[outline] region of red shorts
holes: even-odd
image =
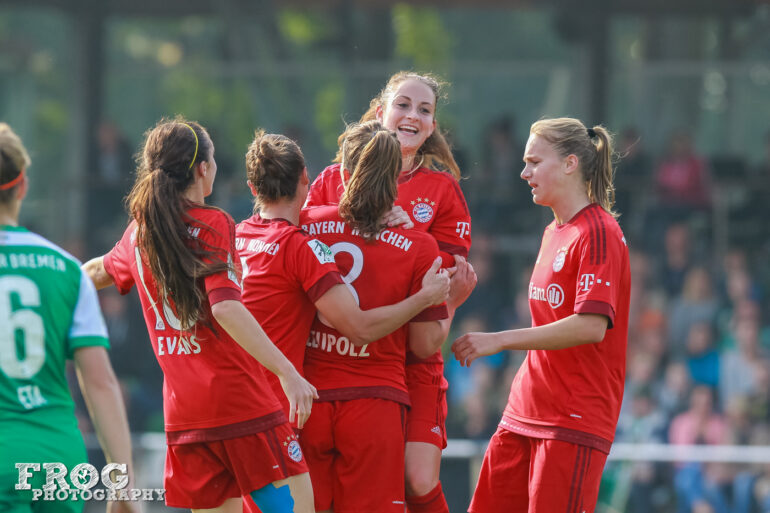
[[[563,441],[525,437],[499,427],[492,438],[485,454],[476,488],[468,512],[473,513],[550,513],[554,512],[577,513],[593,513],[597,499],[601,477],[607,454],[592,448]]]
[[[407,442],[423,442],[435,445],[440,449],[444,449],[447,444],[445,425],[447,414],[447,404],[446,393],[449,385],[443,375],[443,363],[427,363],[423,364],[412,364],[406,366],[406,381],[410,396],[411,407],[407,416]]]
[[[336,513],[404,513],[404,430],[406,406],[386,399],[365,398],[345,401],[316,402],[313,406],[313,411],[302,431],[301,440],[308,464],[314,492],[316,510],[332,510]]]
[[[202,509],[219,507],[226,499],[247,495],[273,482],[309,471],[293,429],[286,423],[259,433],[242,437],[217,441],[175,445],[169,445],[167,449],[164,482],[166,490],[166,503],[169,507]]]

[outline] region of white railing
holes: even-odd
[[[709,462],[756,463],[770,463],[770,446],[706,445],[637,444],[627,443],[615,443],[612,447],[608,460],[629,461],[649,461],[672,462],[696,461]],[[488,442],[460,439],[451,439],[443,453],[443,458],[473,459],[482,458]]]

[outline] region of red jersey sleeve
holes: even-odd
[[[137,226],[135,221],[132,221],[125,231],[122,237],[116,244],[112,250],[105,255],[103,262],[106,271],[112,278],[119,292],[124,295],[128,293],[135,283],[131,272],[132,264],[135,260],[134,241]]]
[[[228,264],[228,270],[204,277],[204,285],[211,305],[226,300],[241,300],[240,266],[235,247],[235,224],[231,217],[225,212],[214,209],[198,209],[192,215],[199,220],[190,224],[191,229],[201,242],[202,247],[212,254],[204,260],[208,263],[219,262],[224,262]]]
[[[580,263],[576,277],[576,294],[574,312],[606,315],[609,320],[609,328],[613,327],[620,297],[628,292],[621,290],[624,268],[628,263],[628,250],[621,232],[614,222],[610,223],[604,218],[605,214],[597,209],[589,209],[586,213],[593,229],[583,234],[581,241]]]
[[[303,208],[336,204],[338,204],[344,188],[340,171],[340,164],[334,164],[324,169],[316,178],[311,186]]]
[[[421,246],[421,250],[415,261],[415,269],[412,278],[409,294],[410,296],[418,292],[422,287],[422,280],[425,274],[429,269],[435,259],[439,254],[437,243],[430,237],[420,237],[424,242]],[[445,303],[428,307],[409,321],[412,322],[425,322],[439,320],[448,318],[448,311]]]
[[[293,248],[289,254],[288,263],[293,268],[289,274],[297,277],[301,286],[306,292],[309,299],[314,303],[333,286],[344,283],[335,263],[333,254],[326,244],[317,239],[305,236],[298,232],[292,241]]]
[[[444,182],[444,199],[441,203],[435,219],[428,231],[436,240],[440,249],[444,267],[450,267],[454,265],[453,255],[458,255],[467,258],[471,244],[471,218],[467,204],[459,184],[450,175]]]

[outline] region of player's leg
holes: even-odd
[[[272,483],[250,494],[255,503],[263,513],[314,513],[313,491],[309,473],[305,473],[292,476]]]
[[[491,439],[488,447],[485,453],[478,480],[468,511],[472,513],[531,513],[529,509],[529,496],[528,483],[533,439],[518,435],[498,427]]]
[[[448,512],[448,507],[439,480],[441,457],[441,449],[436,445],[424,442],[410,442],[406,444],[405,456],[406,486],[406,497],[409,513],[421,513]]]
[[[412,406],[407,416],[407,440],[405,452],[405,481],[407,509],[409,513],[450,513],[439,480],[441,456],[441,451],[446,445],[445,422],[447,410],[446,395],[447,383],[442,374],[442,365],[438,365],[434,368],[424,365],[407,365],[407,379]]]
[[[597,501],[601,478],[607,455],[593,448],[556,440],[535,439],[532,467],[529,482],[530,513],[546,513],[557,511],[593,512]]]

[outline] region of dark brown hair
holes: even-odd
[[[341,217],[360,233],[367,240],[372,240],[381,229],[380,220],[385,213],[392,208],[397,194],[397,181],[401,165],[401,148],[396,134],[384,128],[378,120],[349,125],[346,130],[342,142],[342,166],[352,173],[340,201],[339,210]]]
[[[0,185],[6,184],[18,178],[20,173],[29,166],[31,162],[28,153],[21,140],[18,136],[7,123],[0,122]],[[5,204],[11,201],[15,196],[15,192],[19,185],[18,184],[5,190],[0,190],[0,204]]]
[[[387,83],[377,96],[370,101],[369,107],[358,122],[362,123],[368,121],[375,120],[377,107],[386,109],[399,85],[407,80],[417,80],[430,88],[434,95],[436,108],[438,105],[438,101],[444,97],[442,91],[445,84],[436,77],[430,74],[407,71],[402,71],[391,76]],[[461,173],[452,153],[451,148],[437,122],[436,127],[417,152],[415,159],[420,162],[422,166],[449,172],[458,181],[461,177]],[[342,159],[342,142],[345,132],[338,137],[338,144],[340,148],[334,161],[339,163]]]
[[[541,119],[532,125],[530,133],[540,136],[553,145],[556,151],[563,158],[573,154],[577,157],[583,178],[587,185],[589,200],[594,203],[598,203],[602,208],[614,217],[618,218],[618,213],[613,210],[615,199],[613,158],[613,139],[611,134],[600,124],[589,129],[579,120],[572,118]]]
[[[213,145],[207,131],[198,123],[178,117],[172,120],[163,119],[153,128],[146,132],[143,150],[137,157],[138,165],[136,181],[126,200],[129,211],[138,224],[137,243],[157,285],[160,301],[167,301],[170,297],[176,307],[176,314],[184,330],[192,328],[198,320],[210,325],[210,320],[204,317],[206,297],[201,281],[206,276],[230,269],[231,265],[222,250],[214,250],[199,238],[192,235],[188,227],[191,223],[206,230],[214,229],[187,214],[187,210],[194,206],[201,208],[215,208],[191,203],[183,194],[194,181],[197,165],[213,157]]]
[[[274,202],[285,198],[290,200],[294,198],[299,179],[305,167],[305,161],[302,152],[296,142],[283,135],[275,134],[265,134],[264,130],[258,130],[246,153],[246,165],[247,179],[256,188],[255,206]]]

